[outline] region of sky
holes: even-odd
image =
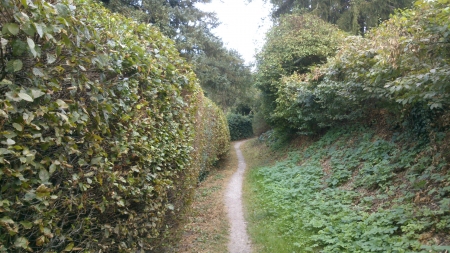
[[[246,62],[247,65],[255,61],[254,55],[256,51],[260,49],[264,43],[265,33],[269,29],[271,24],[269,15],[270,11],[270,6],[262,1],[264,0],[253,0],[249,4],[247,0],[212,0],[212,2],[207,4],[197,5],[197,7],[204,11],[215,12],[221,24],[216,28],[212,30],[215,35],[221,38],[227,48],[234,49],[238,51]]]

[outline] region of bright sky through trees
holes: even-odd
[[[206,11],[216,12],[221,24],[219,27],[213,30],[214,34],[221,38],[227,47],[237,50],[248,64],[254,61],[254,55],[256,51],[260,49],[263,44],[265,34],[271,24],[269,16],[270,10],[270,5],[263,2],[263,0],[253,0],[249,3],[245,0],[212,0],[213,3],[198,5],[199,8]]]

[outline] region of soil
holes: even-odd
[[[246,228],[246,224],[243,213],[242,196],[242,190],[243,178],[246,167],[246,164],[242,153],[239,146],[246,141],[242,141],[235,143],[234,147],[236,151],[238,160],[238,168],[232,176],[228,184],[225,195],[225,204],[230,225],[230,237],[228,245],[228,251],[231,253],[251,253],[251,245]]]

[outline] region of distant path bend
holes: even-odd
[[[230,253],[251,253],[251,244],[247,232],[246,227],[246,223],[244,219],[243,211],[242,198],[242,190],[243,178],[246,167],[246,164],[244,158],[240,149],[240,145],[246,141],[240,141],[235,144],[234,147],[236,151],[238,159],[238,167],[236,172],[232,176],[229,181],[225,195],[225,203],[227,210],[229,220],[230,224],[230,240],[228,244],[228,249]]]

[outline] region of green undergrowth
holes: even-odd
[[[438,136],[432,141],[413,141],[405,134],[394,134],[388,138],[383,138],[367,128],[352,129],[338,128],[330,131],[318,140],[307,145],[290,149],[285,157],[274,162],[269,161],[262,167],[251,161],[247,178],[246,197],[249,231],[259,252],[444,252],[450,249],[450,173],[444,157],[438,148],[443,145],[443,137]],[[256,140],[246,146],[243,153],[247,157],[261,151],[254,151],[263,148],[269,154],[264,144]]]

